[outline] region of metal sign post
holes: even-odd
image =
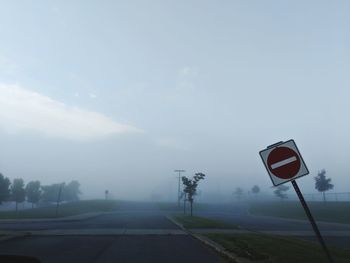
[[[320,232],[316,223],[302,194],[295,180],[291,180],[292,184],[304,209],[307,216],[318,239],[318,240],[320,243],[327,256],[328,260],[332,263],[333,263],[333,260],[329,251]]]
[[[178,173],[178,201],[177,199],[178,203],[178,207],[180,207],[181,193],[180,187],[181,177],[181,173],[186,171],[184,170],[180,170],[178,169],[173,171]]]
[[[271,179],[274,186],[277,186],[285,183],[291,181],[294,188],[302,205],[320,244],[325,252],[330,263],[334,262],[316,223],[306,202],[295,180],[300,177],[307,175],[309,172],[303,159],[293,139],[285,142],[280,142],[267,147],[268,148],[259,152],[260,156]]]
[[[60,184],[59,189],[57,200],[56,209],[56,217],[58,217],[58,214],[59,204],[61,200],[61,195],[63,184],[64,183]]]

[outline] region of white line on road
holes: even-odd
[[[61,236],[72,235],[76,236],[93,235],[186,235],[188,234],[179,229],[133,229],[117,228],[113,229],[105,228],[100,229],[63,229],[51,230],[47,230],[25,231],[31,235],[42,236]]]

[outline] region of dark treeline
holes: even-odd
[[[20,178],[13,179],[12,184],[9,178],[5,177],[0,173],[0,203],[7,201],[12,201],[16,203],[16,210],[17,212],[18,203],[22,203],[26,200],[31,203],[32,203],[32,207],[40,202],[44,203],[48,203],[64,201],[70,202],[71,201],[78,201],[81,193],[80,188],[80,184],[78,181],[74,180],[68,183],[57,183],[49,185],[41,185],[40,181],[30,181],[25,186],[24,180]]]

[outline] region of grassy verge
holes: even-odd
[[[171,202],[172,203],[168,202],[161,202],[157,203],[157,204],[160,210],[165,210],[180,211],[184,208],[181,207],[177,207],[179,206],[175,203]]]
[[[202,217],[185,215],[177,214],[172,216],[176,221],[180,223],[186,228],[206,228],[227,229],[234,229],[238,228],[238,226],[231,224],[230,224],[217,220],[210,219]]]
[[[180,207],[176,204],[178,203],[170,202],[159,202],[158,205],[159,209],[162,210],[183,211],[183,202],[182,202]],[[203,203],[194,203],[193,206],[193,210],[196,211],[200,211],[207,208],[207,204]],[[186,204],[186,209],[189,210],[189,204]]]
[[[231,235],[229,234],[206,234],[207,237],[220,244],[225,247],[228,251],[232,252],[238,256],[244,258],[254,261],[265,263],[293,263],[300,262],[317,263],[328,262],[322,249],[315,243],[294,238],[280,237],[268,235],[248,234]],[[341,263],[350,262],[350,250],[334,249],[331,249],[331,253],[334,258],[335,262]]]
[[[87,213],[92,212],[106,212],[114,210],[118,205],[118,201],[110,200],[87,200],[85,201],[81,201],[70,203],[62,204],[59,206],[58,217],[62,217],[75,215]],[[16,213],[15,211],[4,211],[0,212],[0,219],[16,219],[39,218],[56,218],[56,206],[49,206],[51,207],[33,208],[35,209],[20,210]]]
[[[302,207],[299,202],[270,202],[264,203],[255,203],[251,205],[250,210],[251,213],[257,215],[275,216],[278,217],[300,219],[307,219],[304,211]],[[311,211],[315,219],[321,221],[334,222],[350,224],[350,213],[344,213],[344,211],[350,211],[350,202],[308,202]]]

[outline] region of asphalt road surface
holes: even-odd
[[[38,257],[43,262],[130,262],[225,262],[220,256],[210,249],[184,232],[167,219],[166,215],[180,211],[160,211],[156,205],[145,203],[124,203],[115,212],[81,220],[33,222],[0,222],[0,230],[12,230],[21,233],[30,231],[32,236],[28,235],[5,241],[0,243],[0,254],[18,254]],[[283,219],[271,217],[255,216],[249,215],[245,206],[215,205],[203,210],[194,211],[198,215],[213,218],[239,225],[243,228],[255,231],[313,231],[308,221]],[[324,236],[327,244],[350,249],[350,236]],[[321,232],[332,231],[339,232],[350,232],[350,225],[326,223],[318,222]],[[311,240],[316,240],[312,235],[299,237]]]
[[[93,263],[98,262],[189,262],[225,262],[220,256],[197,240],[186,234],[166,218],[166,214],[150,204],[128,204],[115,213],[78,221],[19,223],[0,223],[0,229],[25,230],[48,230],[37,235],[21,237],[0,242],[0,254],[10,254],[34,256],[40,259],[44,263],[59,262],[70,263],[89,262]]]

